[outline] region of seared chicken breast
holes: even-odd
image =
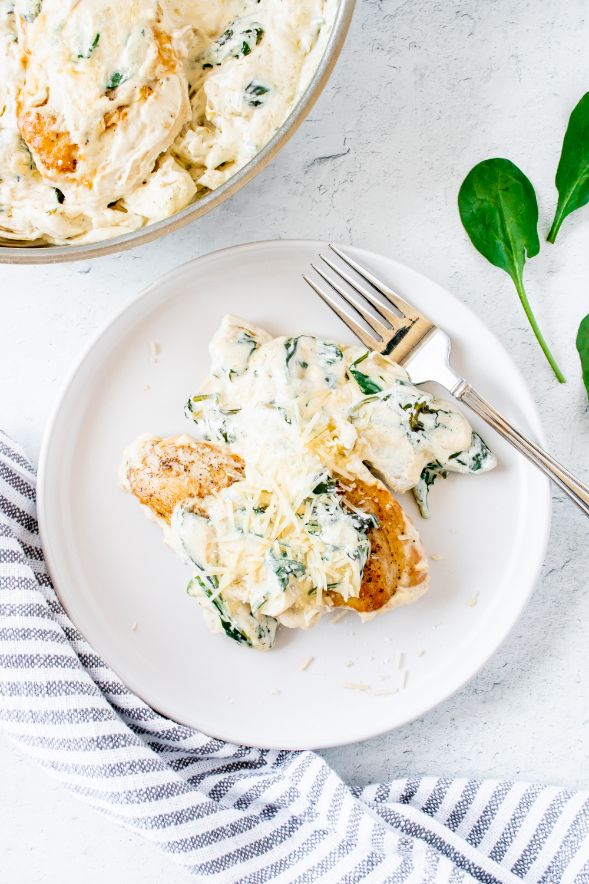
[[[243,477],[244,465],[241,459],[227,450],[205,442],[198,442],[186,435],[165,438],[148,436],[141,437],[125,452],[121,472],[121,483],[157,518],[169,524],[175,507],[191,500],[197,506],[198,502],[228,486],[238,479]]]
[[[374,516],[376,523],[367,533],[370,544],[370,554],[365,565],[359,596],[345,599],[336,592],[330,591],[329,596],[335,606],[349,607],[367,618],[374,613],[415,601],[426,592],[429,582],[429,575],[427,559],[415,528],[402,507],[387,488],[378,481],[368,484],[359,480],[347,481],[341,489],[344,502],[352,505],[354,509]]]
[[[344,480],[339,487],[344,507],[349,504],[352,512],[374,517],[373,526],[366,532],[370,543],[370,552],[364,570],[359,597],[344,598],[335,591],[327,591],[325,608],[347,606],[366,618],[382,610],[412,602],[426,592],[429,580],[427,560],[415,529],[401,506],[389,491],[377,479],[373,484]],[[206,499],[244,478],[244,462],[225,448],[205,442],[199,442],[186,435],[166,438],[143,436],[130,446],[125,453],[121,473],[122,483],[156,518],[170,525],[175,508],[187,505],[192,512],[207,515]]]

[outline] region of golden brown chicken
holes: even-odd
[[[374,515],[379,524],[368,531],[371,551],[365,566],[359,597],[351,597],[347,600],[332,590],[329,594],[334,606],[351,608],[362,614],[370,614],[383,609],[414,600],[426,591],[428,582],[427,560],[415,529],[399,503],[385,486],[376,480],[369,484],[359,481],[345,480],[342,492],[344,503],[348,502],[352,508]]]
[[[79,146],[71,141],[69,133],[64,130],[60,130],[56,114],[44,114],[41,109],[31,109],[25,111],[19,102],[18,107],[18,118],[19,126],[22,137],[37,160],[40,167],[53,176],[67,176],[73,174],[77,168],[79,153]]]
[[[227,450],[205,442],[199,442],[186,435],[166,438],[145,436],[141,438],[129,448],[125,454],[121,476],[123,483],[139,501],[150,509],[155,516],[169,523],[175,507],[189,499],[195,502],[217,492],[243,477],[244,465],[241,459]]]

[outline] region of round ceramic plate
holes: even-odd
[[[409,494],[403,500],[431,557],[431,591],[413,606],[392,611],[364,625],[351,611],[341,621],[329,616],[309,632],[281,630],[275,650],[258,653],[208,631],[197,604],[184,591],[190,572],[163,543],[159,528],[146,519],[136,501],[117,486],[117,471],[124,447],[140,433],[173,434],[191,430],[182,408],[208,372],[208,342],[226,312],[236,313],[276,334],[312,333],[351,343],[350,333],[300,278],[324,244],[313,242],[270,242],[223,250],[182,266],[149,288],[98,335],[68,380],[48,428],[41,457],[39,484],[39,520],[49,568],[60,598],[78,628],[131,689],[164,715],[220,738],[264,747],[320,748],[364,739],[397,727],[427,712],[467,682],[505,639],[533,589],[545,551],[550,518],[549,482],[489,429],[472,420],[499,457],[500,467],[479,477],[455,476],[437,484],[431,493],[432,519],[421,520]],[[526,384],[500,343],[474,314],[437,285],[389,258],[349,248],[402,296],[420,307],[453,337],[455,367],[535,439],[541,436],[539,420]]]

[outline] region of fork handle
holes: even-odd
[[[467,405],[518,450],[541,470],[576,503],[579,508],[589,515],[589,488],[580,481],[550,455],[524,435],[515,427],[465,381],[461,379],[450,391],[455,398]]]

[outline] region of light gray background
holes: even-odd
[[[580,380],[574,341],[579,321],[589,310],[589,208],[565,223],[557,247],[546,245],[527,271],[528,292],[570,383],[557,385],[537,348],[506,275],[484,263],[465,239],[455,208],[460,181],[476,161],[491,156],[508,156],[533,179],[540,199],[541,231],[546,232],[555,203],[554,174],[568,113],[588,87],[586,0],[456,0],[360,0],[346,48],[328,88],[307,122],[271,167],[229,203],[187,229],[139,250],[87,264],[35,269],[0,268],[0,422],[36,458],[46,418],[68,369],[95,330],[162,272],[210,250],[248,240],[282,237],[330,238],[385,252],[421,270],[468,302],[502,339],[526,375],[538,403],[552,452],[588,480],[589,413]],[[377,740],[324,753],[329,762],[351,782],[360,783],[415,774],[514,777],[586,787],[589,658],[588,523],[559,493],[555,495],[551,545],[537,593],[512,635],[480,675],[464,690],[424,719]],[[182,882],[190,879],[151,846],[106,821],[65,792],[5,741],[0,741],[0,884],[39,882]]]

